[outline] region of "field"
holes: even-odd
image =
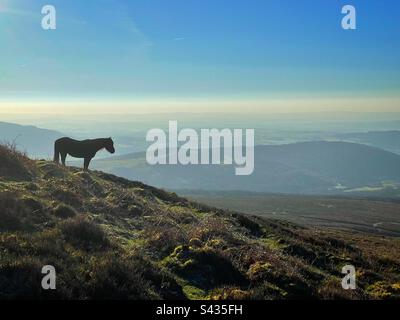
[[[371,198],[329,197],[324,196],[282,195],[247,193],[220,193],[186,192],[182,191],[181,194],[193,200],[223,209],[228,209],[269,218],[282,219],[309,226],[324,226],[394,236],[400,236],[400,201],[387,199]]]

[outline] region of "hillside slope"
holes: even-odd
[[[295,298],[342,299],[400,298],[400,243],[398,239],[376,237],[330,230],[311,230],[288,223],[262,219],[214,209],[191,202],[176,195],[142,184],[100,172],[85,173],[76,168],[63,168],[51,162],[30,160],[12,150],[0,146],[0,253],[0,299],[23,298],[100,299],[291,299]],[[346,291],[341,288],[341,267],[351,263],[357,267],[358,287],[357,291]],[[52,264],[57,270],[57,290],[44,292],[41,288],[41,267]]]

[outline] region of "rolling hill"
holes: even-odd
[[[93,167],[108,172],[131,179],[144,181],[155,186],[176,190],[197,190],[238,191],[305,194],[328,194],[361,193],[373,194],[390,193],[395,196],[399,195],[398,186],[400,182],[400,156],[393,153],[369,146],[359,144],[342,142],[307,142],[274,146],[256,146],[255,153],[255,170],[252,176],[239,177],[234,175],[234,168],[230,166],[175,165],[151,166],[146,163],[145,154],[141,153],[119,157],[110,158],[93,162]]]
[[[347,141],[352,142],[370,145],[389,151],[400,154],[400,131],[394,130],[390,131],[377,131],[361,132],[341,134],[336,135],[336,138]]]
[[[38,158],[40,157],[45,158],[52,158],[54,141],[64,135],[57,131],[39,128],[35,126],[26,126],[4,122],[0,122],[0,142],[4,143],[6,142],[11,143],[15,143],[18,149],[22,151],[27,152],[30,156]]]
[[[33,161],[14,150],[0,145],[0,299],[242,299],[289,299],[302,298],[331,299],[400,299],[400,255],[398,239],[378,237],[354,232],[350,233],[328,229],[308,229],[291,223],[264,219],[216,209],[189,201],[174,194],[143,184],[98,171],[82,172],[76,168],[64,168],[45,160]],[[341,289],[341,267],[353,263],[357,270],[357,290],[351,291]],[[57,272],[57,290],[44,291],[41,287],[41,270],[44,265],[53,265]]]

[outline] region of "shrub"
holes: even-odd
[[[7,192],[2,192],[0,195],[0,231],[16,231],[22,229],[23,225],[21,218],[26,215],[25,208],[21,204],[11,193]]]
[[[189,246],[194,247],[201,248],[203,245],[203,243],[200,239],[196,238],[192,238],[191,240],[190,238],[189,245]]]
[[[68,205],[75,207],[79,207],[82,205],[82,201],[80,197],[75,193],[65,189],[57,189],[51,192],[51,197]]]
[[[67,241],[76,246],[84,248],[84,249],[103,248],[108,246],[109,242],[102,228],[96,224],[90,221],[83,216],[76,216],[65,221],[61,223],[60,228],[62,233]]]
[[[268,282],[264,282],[260,284],[259,284],[250,290],[251,293],[248,298],[252,300],[277,300],[288,299],[288,293],[284,290],[275,285]]]
[[[41,281],[42,277],[41,273],[41,269],[43,265],[33,258],[27,257],[28,258],[23,258],[10,262],[5,262],[0,264],[0,299],[23,299],[40,298],[44,293],[41,287]]]
[[[5,231],[16,231],[22,228],[22,224],[18,216],[14,215],[7,211],[0,210],[0,222],[1,220],[0,227],[0,231],[4,232]]]
[[[199,222],[199,224],[194,226],[191,230],[190,234],[190,238],[196,238],[204,242],[205,242],[211,239],[221,238],[227,240],[225,241],[234,242],[233,235],[232,237],[231,223],[221,218],[211,216],[205,218]]]
[[[33,213],[42,213],[43,211],[43,207],[41,203],[41,202],[36,199],[29,196],[26,196],[21,199],[22,204]]]
[[[46,213],[47,211],[40,201],[33,197],[29,196],[24,196],[20,199],[18,199],[20,206],[24,208],[25,214],[25,223],[30,223],[34,225],[40,225],[47,224],[49,221],[49,217]]]
[[[224,287],[213,291],[210,295],[210,300],[231,300],[229,301],[238,300],[248,300],[250,297],[250,293],[239,288],[233,287]]]
[[[28,158],[25,154],[17,150],[15,143],[2,143],[0,146],[0,164],[1,162],[0,170],[0,177],[5,177],[10,179],[14,179],[18,181],[30,180],[32,176],[30,168],[33,166],[33,161]]]
[[[70,206],[62,204],[59,204],[53,211],[54,215],[60,218],[65,219],[71,218],[76,216],[77,214],[76,210]]]
[[[148,237],[147,245],[154,251],[158,253],[162,258],[168,255],[179,245],[186,242],[187,238],[185,234],[181,230],[176,227],[172,226],[165,227],[152,225],[147,227],[147,231]]]
[[[144,279],[141,271],[143,267],[135,258],[128,258],[120,257],[115,254],[108,254],[104,256],[92,259],[91,261],[89,273],[90,275],[90,279],[88,283],[87,293],[91,299],[110,299],[114,300],[129,299],[155,299],[160,298],[154,291],[150,282]]]
[[[360,289],[354,290],[343,290],[341,283],[342,279],[340,278],[330,276],[326,280],[322,282],[318,290],[318,298],[326,300],[358,300],[366,298]]]
[[[195,286],[204,289],[210,289],[216,286],[225,285],[239,285],[239,286],[247,284],[247,281],[243,275],[233,266],[231,262],[218,251],[207,247],[199,248],[195,248],[187,246],[178,246],[171,255],[164,260],[165,265]]]
[[[248,230],[250,234],[256,237],[260,237],[263,233],[261,226],[257,223],[250,218],[240,214],[234,214],[233,217],[237,219],[238,223],[244,228]]]
[[[400,297],[400,283],[398,283],[390,284],[384,281],[378,281],[368,286],[366,292],[367,290],[368,295],[373,299],[379,300],[384,299],[399,299]]]

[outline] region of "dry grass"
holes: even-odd
[[[100,172],[81,173],[80,169],[61,167],[51,162],[29,160],[13,148],[1,146],[0,159],[6,159],[7,166],[18,171],[7,178],[3,175],[0,187],[0,298],[19,298],[23,297],[48,298],[37,285],[36,278],[41,266],[51,264],[57,268],[58,290],[49,298],[80,299],[110,299],[114,298],[129,299],[196,298],[207,299],[282,299],[305,298],[330,299],[399,299],[400,277],[399,239],[376,237],[364,234],[322,229],[312,230],[290,223],[230,213],[192,203],[167,192]],[[344,292],[341,288],[341,267],[346,264],[354,264],[357,270],[358,292]]]
[[[18,181],[28,180],[32,178],[34,172],[35,162],[29,159],[26,154],[18,150],[15,143],[2,143],[0,146],[0,178],[4,178],[11,179]]]

